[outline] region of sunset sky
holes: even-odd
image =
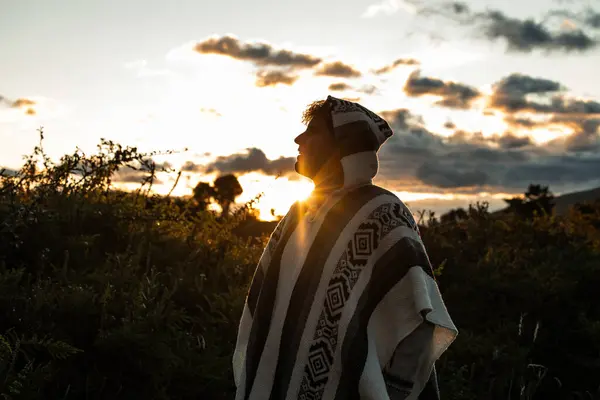
[[[292,171],[298,147],[292,140],[302,131],[301,112],[309,102],[331,95],[358,101],[387,119],[396,134],[379,150],[380,170],[375,182],[397,193],[415,211],[426,208],[441,212],[477,201],[490,201],[492,208],[502,207],[502,197],[523,192],[530,182],[545,184],[556,194],[600,186],[600,3],[590,1],[562,0],[444,2],[423,0],[233,1],[186,1],[128,0],[84,1],[0,0],[0,166],[16,169],[38,141],[37,127],[44,126],[47,151],[55,158],[78,147],[91,152],[102,137],[145,150],[189,150],[155,160],[185,173],[174,194],[187,195],[198,181],[211,181],[220,174],[236,173],[245,191],[238,201],[246,201],[263,190],[265,194],[259,205],[262,217],[268,218],[272,207],[279,214],[285,213],[293,201],[309,194],[312,184]],[[162,174],[158,191],[168,192],[177,174]],[[138,178],[126,173],[117,178],[124,182]]]

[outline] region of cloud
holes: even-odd
[[[352,86],[347,84],[348,83],[341,82],[337,82],[339,83],[333,83],[328,87],[329,91],[341,91],[352,90],[353,88]]]
[[[559,82],[537,77],[533,77],[520,74],[512,74],[493,84],[494,92],[490,99],[490,105],[494,108],[501,109],[505,111],[516,111],[529,109],[535,111],[543,111],[548,107],[541,104],[530,103],[527,99],[527,95],[532,94],[545,95],[549,93],[557,92],[564,89]]]
[[[600,145],[597,132],[600,122],[589,123],[587,137],[577,133],[543,145],[535,145],[531,138],[518,136],[508,133],[486,137],[478,133],[471,134],[459,131],[447,138],[438,135],[425,128],[420,117],[414,115],[405,109],[380,113],[390,122],[395,133],[379,151],[380,165],[379,180],[385,180],[390,186],[421,187],[433,186],[439,189],[451,189],[460,192],[476,189],[488,191],[495,190],[511,192],[521,190],[533,181],[560,189],[597,181],[600,168]]]
[[[421,64],[418,60],[411,58],[399,58],[389,65],[384,66],[378,69],[372,71],[377,75],[379,75],[391,72],[394,69],[399,66],[417,66]]]
[[[133,183],[140,184],[146,179],[150,178],[150,172],[146,170],[136,170],[129,167],[123,167],[114,173],[112,177],[112,181],[118,183]],[[163,183],[162,181],[155,176],[154,179],[153,184],[159,185]]]
[[[531,52],[534,48],[539,48],[551,51],[559,50],[568,52],[573,51],[583,51],[591,49],[597,46],[597,40],[589,36],[581,30],[575,30],[567,32],[559,32],[553,33],[541,24],[531,19],[523,20],[508,17],[499,11],[489,11],[481,17],[484,21],[484,33],[489,39],[494,40],[501,38],[505,39],[508,45],[509,50],[520,52]]]
[[[564,18],[572,24],[578,23],[584,26],[594,29],[600,29],[600,12],[598,12],[593,9],[588,7],[582,11],[576,13],[568,10],[552,10],[548,12],[547,17],[559,17]]]
[[[351,66],[339,61],[334,62],[328,63],[321,66],[315,73],[315,75],[322,76],[329,76],[346,78],[359,77],[362,75],[360,71],[357,70]]]
[[[194,172],[196,173],[205,171],[206,168],[201,164],[197,164],[191,161],[187,161],[182,165],[181,170],[184,172]]]
[[[261,87],[275,86],[279,84],[290,85],[294,84],[299,77],[296,75],[289,74],[285,72],[281,71],[273,71],[261,70],[257,74],[256,86]]]
[[[24,110],[25,114],[32,116],[37,114],[36,110],[32,107],[37,105],[37,102],[30,99],[24,98],[19,98],[15,100],[10,100],[5,97],[0,95],[0,105],[11,108]]]
[[[372,95],[378,93],[378,91],[379,91],[377,87],[373,85],[366,85],[358,89],[358,92],[367,94],[368,95]]]
[[[462,109],[466,109],[470,108],[472,102],[481,95],[478,90],[469,86],[454,82],[448,81],[443,81],[439,79],[420,76],[420,71],[415,71],[409,77],[404,87],[404,91],[408,96],[416,97],[426,95],[434,95],[442,98],[436,104],[450,108]]]
[[[525,111],[542,114],[569,114],[578,115],[583,118],[600,113],[600,103],[593,100],[582,100],[569,98],[562,93],[566,89],[560,83],[546,79],[517,74],[513,74],[502,79],[493,85],[494,91],[488,102],[490,107],[509,113]],[[530,100],[527,95],[537,95],[545,101]],[[529,121],[512,119],[508,121],[525,125]]]
[[[542,78],[529,76],[517,73],[507,76],[494,84],[496,92],[520,94],[523,95],[533,93],[544,93],[560,91],[565,88],[558,82]]]
[[[290,50],[282,49],[275,49],[272,45],[262,42],[248,43],[244,43],[234,36],[228,35],[222,37],[214,36],[210,37],[196,44],[194,48],[197,52],[204,54],[218,54],[245,61],[249,61],[259,66],[275,66],[295,68],[311,68],[323,61],[318,57],[307,54],[297,53]]]
[[[454,123],[451,121],[447,121],[444,125],[445,128],[450,129],[455,129],[456,127],[455,123]]]
[[[420,8],[419,13],[423,15],[440,15],[451,19],[463,25],[476,25],[481,33],[489,40],[494,41],[501,39],[506,42],[508,51],[528,53],[538,49],[550,52],[557,52],[588,51],[595,48],[598,44],[598,38],[594,37],[580,29],[575,28],[565,31],[553,31],[545,25],[547,21],[538,22],[532,18],[522,19],[510,17],[498,10],[487,10],[483,12],[472,12],[465,3],[451,2],[441,6]],[[593,25],[596,21],[596,16],[592,15],[588,23]]]
[[[422,117],[414,115],[408,109],[402,108],[404,109],[398,109],[391,111],[383,111],[379,114],[395,129],[402,131],[406,131],[415,126],[419,126],[424,124],[424,121]]]
[[[154,163],[154,169],[155,173],[166,172],[171,172],[173,167],[169,162],[158,162],[149,160],[147,164],[137,165],[133,168],[129,166],[122,167],[112,175],[112,179],[114,182],[121,183],[142,183],[143,179],[148,179],[151,175],[151,170],[150,166]],[[159,185],[163,183],[160,179],[155,176],[153,182],[155,184]]]
[[[582,118],[578,116],[559,115],[552,118],[551,123],[561,124],[572,129],[572,134],[564,138],[558,138],[553,142],[562,144],[568,151],[581,152],[600,152],[600,116],[593,118]]]
[[[510,133],[505,134],[500,136],[492,139],[499,144],[501,148],[506,149],[515,149],[524,147],[534,144],[529,136],[519,137],[514,135]]]
[[[585,23],[589,26],[595,29],[600,29],[600,13],[590,9],[584,19]]]
[[[241,174],[250,172],[259,171],[267,175],[276,175],[280,172],[283,176],[295,172],[295,167],[296,157],[282,157],[273,160],[269,160],[263,151],[257,148],[248,148],[246,154],[234,154],[226,156],[220,156],[213,162],[206,166],[206,173],[218,172],[222,174],[235,173]]]
[[[415,14],[417,10],[415,6],[408,0],[383,0],[379,3],[369,5],[365,11],[362,15],[363,18],[371,18],[383,13],[387,15],[392,15],[401,10],[402,10],[410,14]]]
[[[29,99],[24,98],[20,98],[14,101],[13,100],[11,107],[16,108],[24,108],[36,105],[36,102],[33,101]]]

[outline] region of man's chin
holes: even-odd
[[[312,175],[304,166],[301,161],[296,161],[295,166],[295,170],[297,173],[310,179],[312,179]]]

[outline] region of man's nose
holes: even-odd
[[[299,145],[302,140],[304,133],[303,133],[299,135],[294,139],[294,142]]]

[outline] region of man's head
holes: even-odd
[[[295,167],[296,171],[300,174],[314,180],[319,172],[323,175],[329,175],[322,172],[336,172],[334,171],[321,171],[324,169],[333,169],[338,168],[339,160],[339,153],[332,130],[329,104],[324,100],[319,100],[312,103],[307,107],[302,116],[302,122],[307,126],[305,131],[295,138],[295,143],[299,145],[299,154]]]

